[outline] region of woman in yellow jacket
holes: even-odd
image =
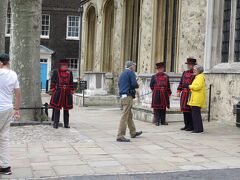
[[[196,76],[194,80],[190,86],[189,84],[189,89],[191,90],[191,94],[190,99],[188,103],[189,106],[191,106],[191,109],[193,121],[193,125],[194,131],[193,129],[192,133],[201,133],[204,131],[203,127],[203,123],[201,114],[201,110],[202,108],[206,108],[206,92],[205,77],[203,73],[204,70],[202,66],[198,65],[194,66],[194,75]]]

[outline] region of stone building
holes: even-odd
[[[207,4],[206,0],[88,0],[83,6],[82,40],[81,57],[81,72],[85,80],[89,80],[87,92],[92,95],[107,94],[113,94],[117,95],[117,90],[118,76],[124,68],[124,64],[126,60],[134,60],[137,64],[137,72],[141,86],[139,93],[141,95],[149,93],[149,81],[151,76],[155,71],[155,63],[161,61],[166,62],[166,70],[169,74],[171,78],[171,84],[174,94],[172,98],[173,108],[179,109],[179,100],[176,96],[176,88],[181,74],[185,68],[185,62],[187,57],[191,56],[197,58],[199,64],[203,64],[204,60],[205,35],[206,31],[206,16]],[[139,99],[139,109],[144,108],[144,112],[151,112],[149,108],[150,104],[151,94]]]
[[[240,0],[208,0],[207,5],[207,30],[206,35],[205,58],[205,68],[208,79],[208,84],[212,84],[212,101],[211,109],[212,119],[226,121],[232,124],[235,119],[233,115],[233,105],[238,103],[240,100]]]

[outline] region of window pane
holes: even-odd
[[[222,53],[221,51],[222,57],[221,62],[228,62],[229,56],[229,43],[230,31],[230,27],[231,11],[231,0],[225,0],[224,3],[224,11],[223,26],[223,30],[222,34],[223,32],[222,41]]]
[[[67,36],[69,38],[78,38],[79,36],[79,17],[77,16],[68,16],[68,24],[67,31],[68,29]]]
[[[240,3],[238,0],[237,2],[237,8],[236,19],[236,23],[235,32],[236,30],[235,37],[235,45],[234,49],[235,53],[235,62],[240,62]]]
[[[50,27],[50,15],[42,15],[42,34],[40,35],[44,36],[49,37],[49,35],[50,31],[49,33]]]
[[[78,78],[78,59],[74,58],[71,59],[70,57],[69,61],[70,63],[69,64],[69,68],[73,73],[73,75],[74,79]]]

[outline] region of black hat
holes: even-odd
[[[161,68],[165,66],[165,63],[163,62],[159,62],[157,63],[156,64],[156,68]]]
[[[197,64],[197,60],[195,58],[189,57],[188,59],[187,57],[187,62],[184,64],[188,64],[195,65]]]
[[[67,59],[61,59],[60,61],[59,59],[59,64],[62,65],[69,65],[69,60]]]
[[[10,60],[9,55],[5,53],[0,53],[0,60],[1,62],[5,62]]]

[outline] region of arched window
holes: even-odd
[[[160,60],[165,62],[166,66],[166,71],[170,72],[174,72],[175,70],[176,55],[177,49],[177,40],[178,18],[179,0],[155,0],[156,5],[155,14],[155,25],[154,52],[154,56],[153,56],[155,61],[159,61]]]
[[[138,62],[138,58],[139,50],[138,52],[139,46],[139,37],[140,19],[141,1],[139,0],[125,0],[125,18],[124,43],[123,51],[124,55],[123,58],[124,61],[128,60],[132,60],[136,62],[137,63]]]
[[[103,56],[103,63],[102,68],[103,72],[112,72],[113,67],[113,42],[114,24],[114,0],[108,0],[105,5],[104,10],[104,37]]]
[[[95,52],[95,48],[96,24],[96,11],[94,7],[92,6],[88,9],[87,16],[87,34],[86,39],[87,43],[86,56],[86,71],[93,71],[94,64]]]

